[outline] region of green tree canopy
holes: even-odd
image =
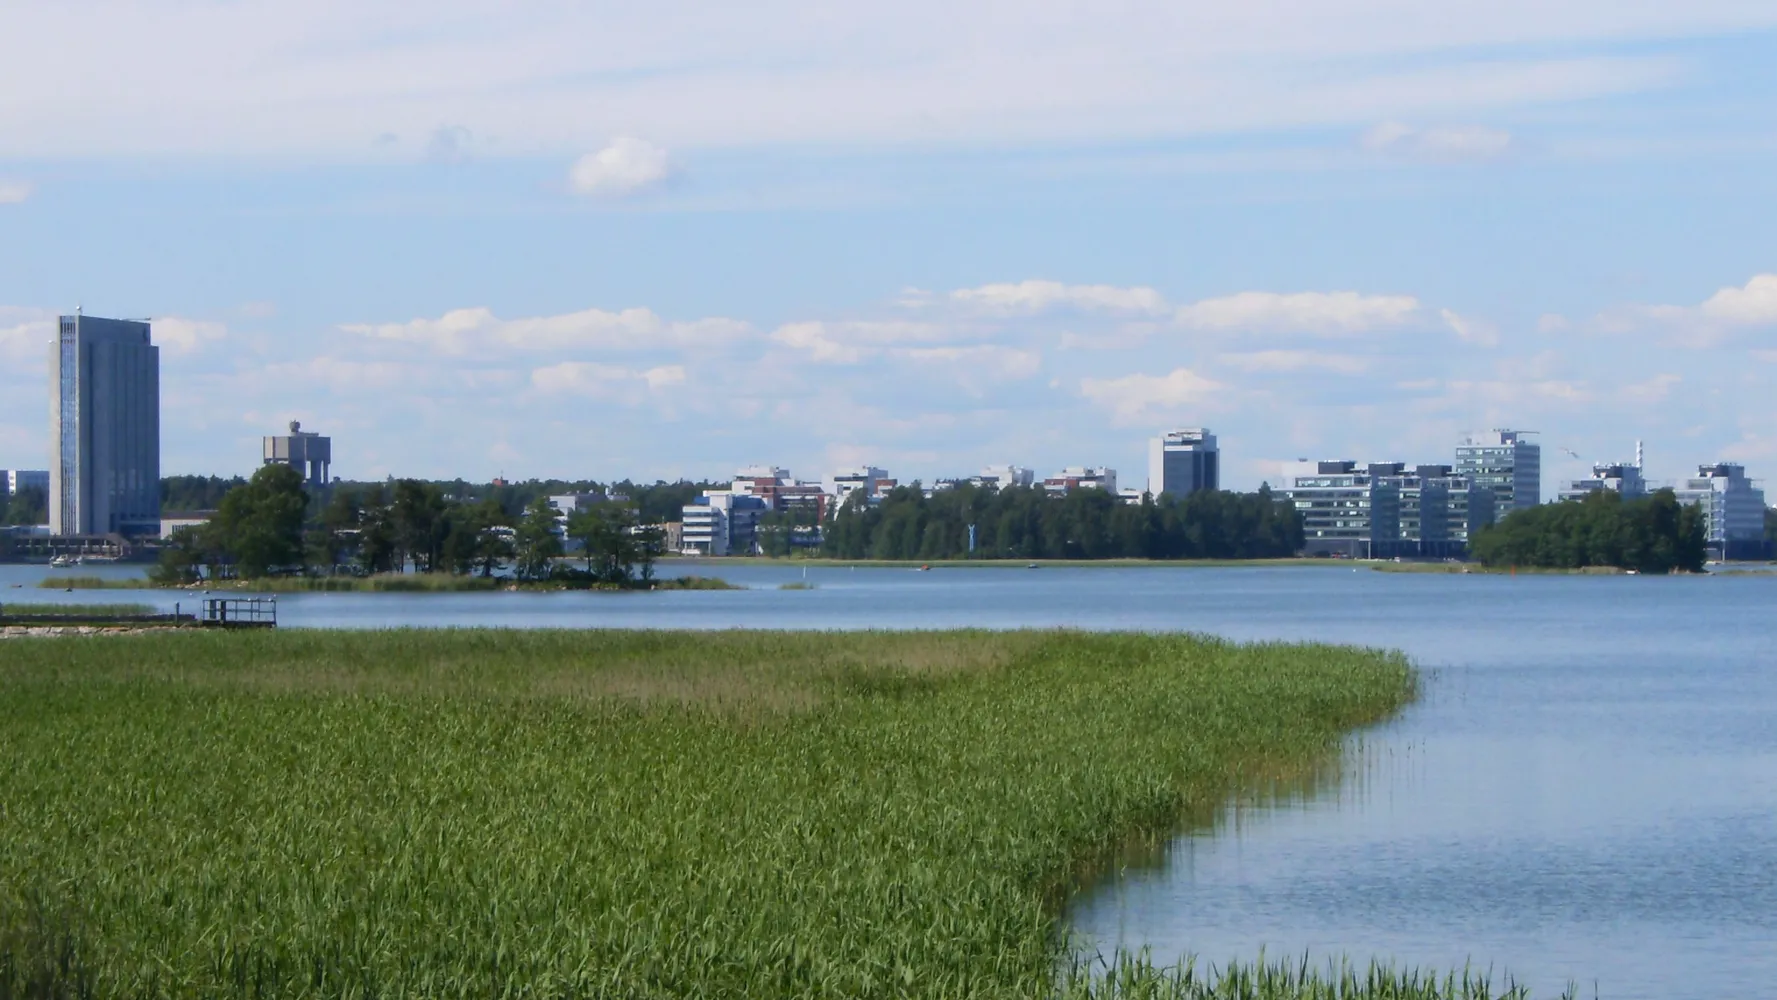
[[[1627,501],[1613,491],[1598,491],[1582,500],[1543,505],[1513,512],[1496,524],[1481,529],[1471,541],[1471,554],[1485,565],[1548,568],[1580,568],[1590,566],[1610,566],[1644,573],[1701,572],[1707,557],[1704,514],[1697,506],[1680,504],[1669,488],[1646,497]]]
[[[241,577],[255,578],[305,566],[304,525],[308,501],[301,474],[287,465],[265,465],[243,486],[229,491],[222,499],[216,518],[208,526],[212,542],[231,559]]]

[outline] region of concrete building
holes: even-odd
[[[824,484],[828,493],[836,498],[842,504],[854,490],[863,489],[867,497],[875,497],[885,490],[884,484],[894,485],[886,470],[871,466],[859,466],[841,470],[828,477]]]
[[[330,483],[331,439],[317,433],[301,431],[300,421],[290,421],[288,435],[263,437],[263,465],[282,464],[290,466],[303,476],[305,482],[311,489],[325,489]]]
[[[1455,449],[1455,473],[1493,491],[1497,516],[1503,517],[1512,511],[1536,506],[1540,501],[1540,446],[1523,439],[1524,435],[1536,432],[1500,429],[1483,436],[1472,436]]]
[[[214,517],[215,511],[166,511],[161,514],[159,536],[163,540],[170,539],[174,533],[184,528],[197,528],[206,524]]]
[[[1180,500],[1199,489],[1213,491],[1219,489],[1219,451],[1215,436],[1207,428],[1189,428],[1170,432],[1149,440],[1147,491],[1157,498],[1166,493]]]
[[[1113,494],[1118,493],[1116,470],[1106,467],[1076,467],[1065,467],[1061,472],[1044,480],[1044,488],[1051,493],[1064,494],[1078,488],[1090,488],[1101,489]]]
[[[754,554],[757,547],[757,527],[759,519],[769,508],[763,497],[727,490],[706,492],[695,501],[682,509],[679,552],[686,555],[721,556]]]
[[[1700,505],[1707,517],[1705,529],[1706,543],[1714,556],[1723,560],[1765,558],[1769,551],[1764,539],[1766,506],[1764,492],[1748,479],[1741,464],[1724,462],[1700,466],[1697,477],[1681,481],[1675,493],[1681,503]]]
[[[799,514],[813,526],[819,526],[838,498],[822,484],[796,481],[787,468],[756,466],[740,470],[730,487],[735,493],[763,498],[769,511],[790,514]],[[888,481],[880,478],[877,482]]]
[[[149,322],[88,317],[78,313],[60,317],[57,338],[51,349],[50,366],[52,462],[50,471],[49,512],[52,533],[59,536],[112,534],[156,536],[160,528],[159,383],[158,350],[152,343]]]
[[[980,474],[972,479],[973,484],[979,487],[989,487],[999,490],[1015,487],[1030,488],[1034,483],[1034,472],[1030,469],[1014,465],[991,465],[984,468]]]

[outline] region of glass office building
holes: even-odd
[[[1205,428],[1190,428],[1169,432],[1149,441],[1147,492],[1157,498],[1163,494],[1170,494],[1179,500],[1199,490],[1219,490],[1219,451],[1215,435]]]
[[[1540,501],[1540,446],[1523,439],[1527,431],[1497,430],[1491,436],[1471,439],[1456,448],[1454,473],[1492,491],[1498,515],[1502,517],[1514,510],[1536,506]]]
[[[158,349],[151,344],[149,322],[105,319],[77,314],[61,317],[50,360],[52,454],[49,505],[51,532],[56,535],[158,535],[160,507]]]

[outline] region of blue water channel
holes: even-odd
[[[1216,829],[1180,835],[1157,860],[1116,870],[1073,902],[1069,915],[1087,950],[1146,946],[1166,960],[1188,952],[1213,963],[1254,954],[1377,957],[1407,965],[1475,965],[1509,971],[1547,997],[1574,980],[1588,997],[1777,997],[1777,577],[1522,577],[1385,574],[1351,567],[1222,569],[1077,567],[906,570],[822,567],[806,571],[811,590],[778,590],[805,577],[798,566],[683,567],[749,587],[746,591],[637,594],[309,594],[280,596],[280,619],[287,626],[334,628],[435,626],[861,629],[1065,627],[1204,632],[1240,639],[1314,639],[1404,649],[1425,672],[1424,697],[1395,722],[1354,738],[1343,780],[1231,810]],[[0,566],[0,601],[126,601],[170,607],[197,595],[159,591],[41,591],[43,567]],[[132,569],[80,567],[80,574],[128,575]]]

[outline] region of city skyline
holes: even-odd
[[[0,80],[23,92],[55,66],[153,49],[166,57],[152,80],[103,79],[0,110],[0,467],[43,468],[50,448],[38,400],[55,315],[74,310],[153,318],[163,352],[165,469],[213,475],[252,469],[261,438],[298,419],[341,440],[339,475],[699,478],[761,460],[814,470],[868,461],[925,480],[1010,461],[1040,469],[1104,465],[1138,476],[1146,437],[1167,427],[1216,426],[1227,487],[1250,490],[1294,457],[1431,458],[1465,433],[1503,426],[1542,430],[1545,492],[1646,440],[1652,480],[1679,480],[1701,461],[1777,464],[1777,75],[1777,12],[1725,0],[1684,6],[1447,4],[1431,16],[1380,0],[1328,7],[1291,0],[1262,17],[1210,4],[1139,2],[1095,11],[1038,1],[1013,18],[986,6],[945,11],[945,32],[908,29],[936,9],[807,11],[775,4],[742,18],[714,6],[672,24],[595,6],[498,12],[464,0],[413,12],[278,3],[150,17],[104,1],[75,17],[59,4],[26,0],[0,40]]]

